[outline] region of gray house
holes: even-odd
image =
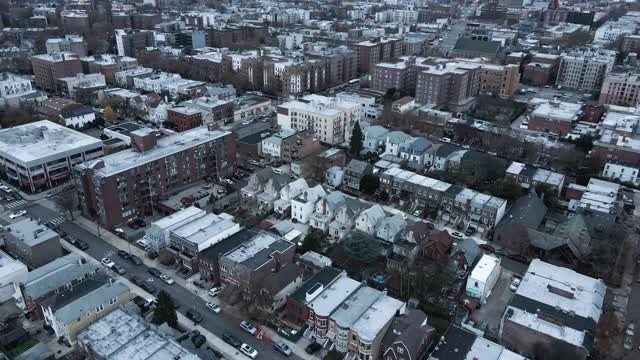
[[[360,192],[360,183],[362,179],[365,175],[371,175],[373,172],[373,167],[368,162],[357,160],[351,160],[351,162],[345,167],[344,172],[343,184],[346,189],[356,192]]]

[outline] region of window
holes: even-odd
[[[118,300],[117,297],[114,297],[110,299],[109,304],[112,305],[116,303],[117,303]]]
[[[397,347],[397,351],[399,354],[403,354],[404,352],[404,348],[400,346]]]
[[[100,305],[96,307],[96,312],[98,312],[98,313],[104,310],[104,308],[103,304],[100,304]]]
[[[474,283],[475,288],[476,287],[480,286],[479,285],[477,281]]]

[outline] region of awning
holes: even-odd
[[[481,218],[481,216],[477,214],[473,214],[472,216],[471,214],[471,219],[472,221],[476,221],[479,222]]]

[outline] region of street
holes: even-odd
[[[148,272],[148,267],[144,265],[136,266],[116,255],[119,249],[72,221],[66,221],[59,224],[60,229],[68,235],[86,241],[90,246],[85,252],[98,261],[104,257],[108,257],[121,266],[128,272],[123,276],[128,279],[132,276],[136,276],[145,279],[153,278],[153,286],[159,290],[163,290],[170,294],[179,307],[177,311],[184,315],[191,308],[195,308],[203,317],[203,321],[198,324],[220,338],[224,332],[231,333],[239,339],[253,347],[260,353],[260,357],[270,359],[285,358],[283,354],[277,352],[271,343],[262,341],[241,330],[238,325],[244,319],[235,317],[228,313],[215,314],[205,306],[205,300],[177,283],[169,285],[157,278],[152,277]],[[26,209],[29,216],[40,219],[43,224],[52,220],[59,222],[61,218],[61,213],[36,203],[28,203],[8,211],[10,212]],[[135,245],[130,243],[130,249],[124,249],[131,253]],[[293,354],[292,359],[301,359]],[[103,228],[102,233],[108,233]],[[174,274],[168,273],[175,278]],[[213,297],[213,302],[217,302]]]

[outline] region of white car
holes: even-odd
[[[634,336],[635,334],[635,325],[633,324],[629,324],[626,329],[626,334],[630,336]]]
[[[143,248],[147,247],[149,245],[147,241],[146,241],[144,237],[142,239],[138,239],[135,243]]]
[[[272,168],[273,172],[277,174],[282,174],[285,172],[282,169],[278,168]]]
[[[243,343],[240,348],[241,352],[247,356],[253,359],[256,359],[258,355],[258,354],[257,350],[256,350],[247,344],[245,343]]]
[[[449,143],[451,142],[451,139],[447,137],[443,137],[439,139],[444,142]]]
[[[223,179],[222,182],[229,185],[233,185],[235,183],[232,180],[228,179]]]
[[[14,219],[22,216],[26,214],[28,212],[25,210],[20,210],[19,212],[13,213],[9,215],[10,219]]]
[[[518,288],[520,284],[520,279],[516,278],[512,281],[512,282],[510,286],[510,290],[514,292],[517,291]]]
[[[208,292],[208,295],[212,297],[214,297],[218,295],[222,290],[222,288],[220,287],[213,287],[215,288],[211,288]]]
[[[450,235],[455,238],[460,240],[464,239],[464,235],[462,233],[455,231],[451,232],[450,231]]]
[[[524,129],[528,129],[528,123],[527,121],[523,121],[519,126],[519,128]]]
[[[116,264],[113,261],[106,257],[101,259],[101,263],[105,266],[109,268],[113,267]]]
[[[206,305],[207,308],[211,309],[214,313],[219,314],[222,310],[220,306],[212,302],[207,302]]]
[[[160,277],[164,282],[170,285],[174,283],[174,281],[170,276],[165,274],[161,274]]]
[[[243,330],[252,335],[254,335],[256,334],[258,330],[254,325],[247,321],[242,321],[240,324],[240,326]]]

